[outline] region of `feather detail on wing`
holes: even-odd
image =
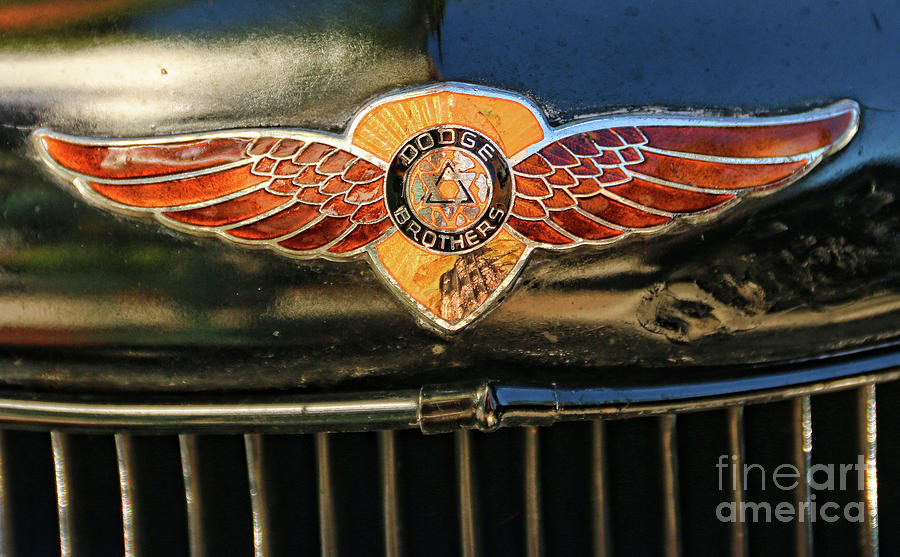
[[[392,227],[384,202],[384,163],[372,156],[370,161],[342,148],[339,140],[328,136],[304,132],[280,136],[248,131],[183,137],[107,141],[78,138],[42,131],[36,133],[39,151],[57,171],[73,181],[76,187],[91,200],[126,213],[151,213],[168,226],[196,233],[214,233],[234,242],[266,245],[294,256],[350,257]]]
[[[841,148],[857,130],[859,109],[855,102],[845,101],[827,108],[785,117],[763,118],[704,118],[670,115],[626,115],[581,122],[555,130],[543,143],[523,154],[528,156],[514,165],[515,195],[508,223],[518,233],[545,248],[567,248],[575,245],[609,243],[635,232],[658,231],[681,219],[702,217],[730,207],[747,194],[769,193],[802,177],[827,155]]]

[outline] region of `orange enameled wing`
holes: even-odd
[[[67,176],[85,196],[99,204],[125,212],[150,213],[169,226],[193,232],[212,232],[235,242],[267,245],[290,255],[343,257],[356,254],[392,226],[384,204],[384,162],[367,160],[339,147],[335,139],[310,134],[279,137],[252,132],[151,140],[144,139],[108,141],[77,138],[49,132],[37,132],[38,149],[57,171]]]
[[[682,218],[704,216],[732,206],[747,194],[773,191],[800,178],[826,155],[840,148],[852,135],[858,123],[858,104],[846,101],[821,110],[786,117],[766,118],[705,118],[669,115],[628,115],[600,118],[559,129],[514,167],[516,193],[508,224],[523,236],[544,248],[564,248],[576,245],[609,243],[635,232],[658,231]]]

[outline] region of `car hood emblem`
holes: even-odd
[[[714,117],[698,114],[651,112],[604,115],[552,128],[536,104],[515,93],[463,84],[443,83],[382,97],[360,110],[344,135],[297,129],[242,129],[175,136],[109,140],[71,136],[47,130],[34,131],[34,143],[41,159],[93,204],[124,214],[153,216],[164,225],[194,234],[213,234],[236,244],[267,247],[287,257],[341,260],[366,257],[382,280],[429,326],[443,332],[459,331],[487,312],[512,284],[534,249],[563,250],[583,246],[604,246],[633,235],[653,236],[679,223],[703,221],[721,213],[749,195],[768,194],[795,181],[850,140],[858,127],[859,107],[854,101],[842,101],[823,109],[777,117]]]

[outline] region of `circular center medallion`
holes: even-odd
[[[387,203],[394,223],[405,236],[416,244],[430,251],[441,253],[463,253],[477,248],[493,237],[500,229],[508,213],[512,190],[510,173],[504,157],[497,147],[481,134],[467,129],[455,127],[441,127],[422,132],[407,141],[394,156],[387,177]]]

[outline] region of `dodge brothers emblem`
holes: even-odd
[[[748,196],[768,194],[801,178],[826,156],[846,145],[857,129],[860,108],[854,101],[843,101],[826,108],[793,115],[770,117],[721,117],[661,111],[604,115],[551,128],[538,106],[520,95],[471,85],[444,83],[382,97],[359,112],[344,135],[296,129],[243,129],[178,136],[112,140],[74,137],[42,129],[34,133],[36,150],[55,173],[74,184],[80,194],[100,207],[131,215],[151,215],[164,225],[195,234],[214,234],[233,243],[264,246],[290,257],[341,260],[366,257],[383,281],[428,324],[444,332],[458,331],[486,312],[512,284],[534,249],[556,250],[605,245],[635,235],[653,235],[676,225],[709,219]]]

